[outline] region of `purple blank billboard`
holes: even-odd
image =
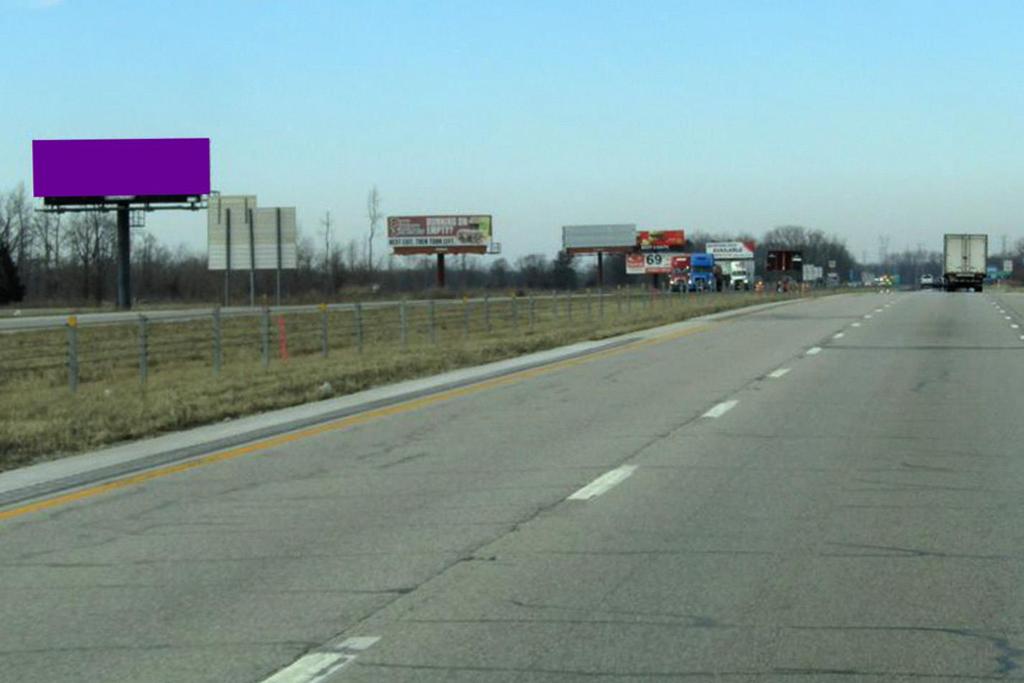
[[[163,139],[49,140],[33,140],[33,193],[35,197],[184,196],[207,195],[210,191],[210,142],[208,138],[169,138]]]

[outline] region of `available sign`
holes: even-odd
[[[735,241],[733,242],[711,242],[706,244],[705,252],[714,256],[716,261],[727,260],[750,260],[754,258],[755,245],[753,241]]]
[[[662,231],[639,231],[636,235],[636,245],[640,250],[647,251],[682,249],[685,245],[685,235],[683,230],[666,230]]]
[[[492,239],[492,217],[488,215],[445,215],[443,216],[404,216],[388,218],[388,239],[390,246],[399,249],[414,249],[426,252],[475,252],[484,253]]]
[[[673,259],[689,255],[678,252],[652,252],[648,253],[632,253],[626,255],[626,274],[665,274],[671,271]]]

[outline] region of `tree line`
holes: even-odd
[[[23,183],[0,197],[0,303],[23,300],[34,305],[104,305],[116,298],[116,219],[112,213],[49,213],[36,211]],[[297,269],[283,272],[282,288],[289,302],[316,302],[341,297],[353,292],[423,292],[435,287],[435,261],[433,257],[372,256],[372,239],[354,239],[342,245],[332,241],[329,225],[320,239],[307,233],[299,239]],[[132,266],[133,290],[139,302],[215,303],[224,300],[224,273],[207,269],[206,254],[180,246],[172,248],[145,231],[133,231]],[[503,257],[459,256],[448,257],[447,279],[450,292],[468,289],[572,289],[597,286],[596,259],[559,252],[553,256],[534,252],[511,260]],[[763,264],[766,250],[776,248],[801,249],[805,262],[824,266],[833,259],[842,277],[858,265],[843,241],[820,230],[787,225],[767,231],[760,241],[752,236],[697,231],[689,234],[688,251],[702,251],[708,241],[756,240],[758,264]],[[607,253],[604,258],[604,286],[609,287],[645,283],[644,277],[626,275],[624,255]],[[248,272],[238,271],[231,276],[229,299],[234,304],[248,303]],[[261,270],[256,276],[258,293],[272,298],[276,289],[275,273]],[[367,203],[372,231],[380,218],[380,198],[374,187]]]

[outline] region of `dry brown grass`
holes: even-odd
[[[598,298],[574,297],[570,321],[565,298],[536,297],[531,326],[528,299],[491,303],[489,330],[481,299],[435,308],[436,340],[432,340],[428,306],[407,306],[408,335],[405,346],[401,343],[398,308],[364,311],[361,352],[353,312],[328,312],[329,356],[321,357],[322,314],[291,314],[285,319],[290,359],[278,358],[277,319],[270,326],[270,362],[263,368],[259,317],[228,319],[222,325],[223,368],[216,377],[212,370],[212,322],[150,323],[148,337],[148,376],[144,386],[139,377],[139,327],[133,324],[78,329],[80,377],[76,394],[68,389],[67,330],[0,335],[0,470],[118,442],[326,398],[320,387],[329,382],[334,397],[387,383],[497,360],[587,339],[598,339],[664,323],[783,298],[777,295],[734,294],[637,296],[606,295],[602,317]]]

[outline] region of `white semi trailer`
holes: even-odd
[[[987,257],[987,234],[945,234],[944,239],[944,284],[946,291],[971,288],[978,292],[982,291],[986,273]]]

